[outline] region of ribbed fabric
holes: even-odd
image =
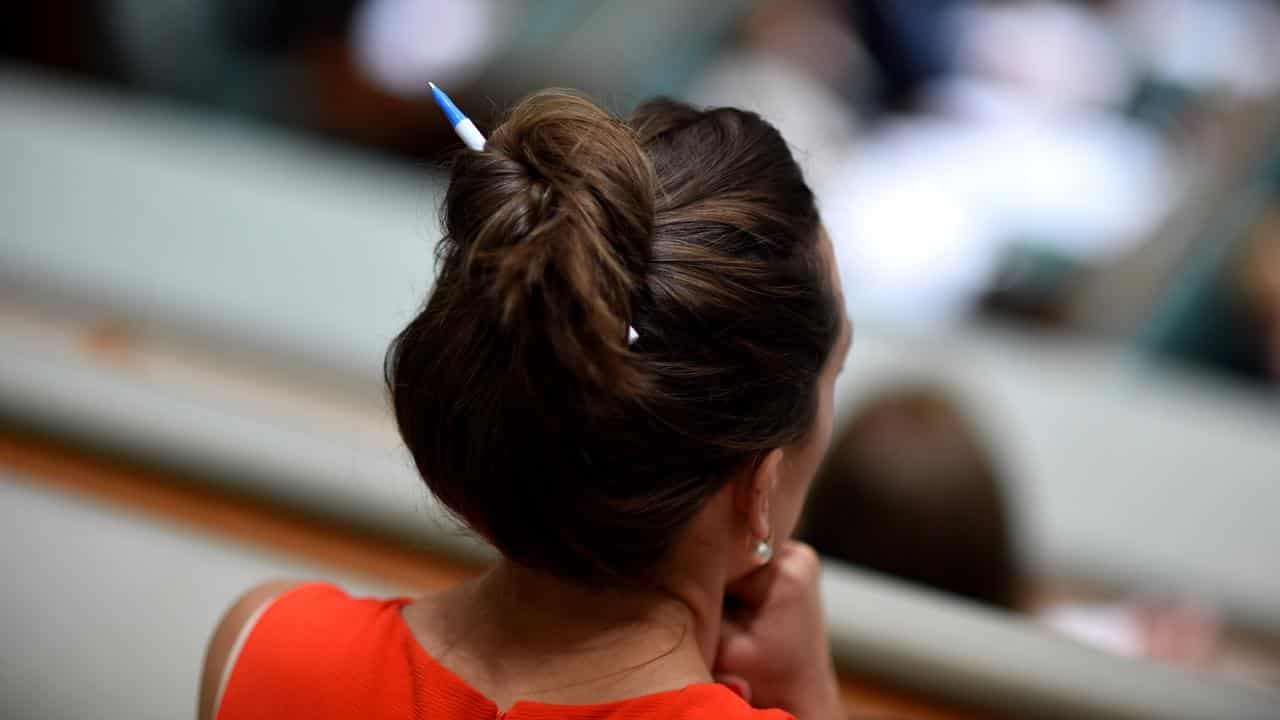
[[[227,682],[216,720],[245,720],[295,718],[318,720],[635,720],[654,718],[685,720],[795,720],[782,710],[755,710],[725,686],[707,683],[622,701],[590,705],[564,705],[519,701],[503,714],[494,703],[428,655],[416,641],[400,613],[408,598],[386,600],[353,598],[331,584],[307,584],[292,589],[275,600],[252,627]]]

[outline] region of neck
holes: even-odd
[[[499,658],[503,668],[490,668],[496,675],[522,675],[527,667],[556,668],[551,684],[603,682],[615,689],[634,684],[621,694],[637,694],[709,681],[718,639],[723,599],[723,583],[719,578],[698,580],[676,576],[654,590],[606,589],[586,586],[502,561],[490,573],[452,593],[450,626],[458,633],[453,645],[473,657]]]

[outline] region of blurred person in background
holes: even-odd
[[[522,100],[479,151],[461,151],[453,166],[443,210],[445,228],[436,283],[422,310],[387,352],[387,377],[401,434],[435,497],[499,550],[503,558],[483,577],[418,599],[355,599],[330,584],[257,587],[231,609],[211,640],[200,702],[204,718],[313,717],[582,717],[844,718],[819,601],[817,555],[790,539],[810,482],[830,441],[835,379],[846,358],[851,333],[830,243],[822,228],[812,194],[781,135],[757,115],[729,108],[702,111],[666,99],[645,103],[625,122],[577,95],[549,90]]]
[[[1280,382],[1280,204],[1272,207],[1259,223],[1246,247],[1239,272],[1246,305],[1259,337],[1264,368],[1273,382]]]
[[[910,26],[895,3],[869,3],[852,15],[861,40],[875,59],[879,104],[869,109],[876,122],[843,153],[843,164],[819,190],[844,274],[851,280],[850,301],[860,316],[908,329],[933,329],[963,320],[997,278],[1009,249],[1022,245],[1078,263],[1106,263],[1132,247],[1165,212],[1179,191],[1184,173],[1157,133],[1122,114],[1135,83],[1132,62],[1106,16],[1089,4],[1056,2],[1024,3],[942,2],[920,4],[926,26]]]
[[[799,535],[821,553],[866,568],[908,580],[992,606],[1009,609],[1015,606],[1015,558],[1004,488],[992,459],[965,413],[941,389],[921,385],[888,390],[864,405],[838,434],[813,486]]]
[[[929,385],[905,385],[884,391],[866,403],[838,434],[816,479],[800,525],[799,536],[825,556],[997,609],[1026,612],[1055,630],[1080,641],[1120,655],[1146,657],[1188,666],[1205,666],[1218,651],[1218,623],[1211,612],[1195,606],[1153,598],[1102,603],[1062,600],[1033,602],[1018,569],[1016,545],[1005,486],[996,461],[971,418],[943,389]]]
[[[767,117],[783,132],[811,184],[821,186],[830,173],[841,168],[844,151],[858,135],[863,91],[857,84],[866,77],[866,58],[853,30],[838,5],[828,0],[768,0],[757,3],[741,20],[723,51],[693,79],[686,94],[701,104],[739,106]]]
[[[1273,203],[1252,219],[1237,238],[1214,238],[1218,243],[1208,246],[1202,257],[1193,258],[1186,278],[1170,294],[1171,298],[1157,319],[1148,343],[1157,356],[1255,384],[1273,385],[1280,381],[1280,205]]]
[[[1275,35],[1280,29],[1280,12],[1274,4],[1249,0],[1149,0],[1013,3],[946,0],[919,2],[765,1],[753,5],[720,55],[689,85],[688,96],[699,101],[748,107],[774,119],[787,134],[818,193],[844,275],[852,280],[848,299],[855,314],[902,330],[931,332],[992,308],[984,299],[1014,291],[1034,300],[1034,313],[1017,317],[1063,328],[1077,322],[1066,310],[1078,278],[1115,266],[1145,245],[1169,243],[1157,229],[1221,161],[1225,109],[1272,95],[1280,86]]]

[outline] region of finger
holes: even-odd
[[[754,667],[759,658],[757,657],[758,647],[755,639],[745,628],[731,621],[724,621],[722,625],[712,669],[714,674],[736,674],[740,669]]]
[[[747,680],[739,675],[729,674],[718,674],[714,676],[715,681],[726,686],[745,701],[750,704],[751,698],[751,687]]]
[[[716,653],[713,664],[713,670],[724,668],[726,651],[732,650],[742,637],[747,635],[746,629],[741,625],[729,619],[722,619],[716,647]]]
[[[758,610],[766,605],[770,593],[778,577],[778,570],[775,564],[771,563],[762,566],[726,587],[726,592],[732,596],[748,610]]]

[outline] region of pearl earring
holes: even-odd
[[[769,538],[762,538],[755,543],[754,549],[754,553],[757,559],[763,564],[767,564],[771,559],[773,555],[773,548],[770,542]]]

